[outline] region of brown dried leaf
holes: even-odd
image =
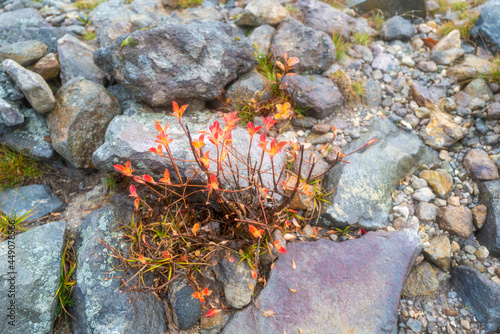
[[[283,236],[285,240],[289,241],[297,238],[296,236],[288,233],[287,233]]]
[[[296,268],[296,265],[294,260],[292,260],[292,267],[295,271]]]
[[[271,317],[275,315],[275,312],[271,310],[266,310],[268,311],[265,311],[262,315],[266,317]]]
[[[254,288],[252,284],[249,284],[249,289],[252,291],[254,291]]]

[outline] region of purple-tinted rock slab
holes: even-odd
[[[282,254],[276,263],[266,287],[256,301],[259,309],[251,306],[236,313],[224,328],[221,334],[248,333],[297,333],[299,328],[305,333],[397,333],[397,310],[401,292],[407,275],[421,249],[420,241],[415,232],[404,230],[396,232],[370,232],[363,237],[355,240],[339,243],[324,239],[314,242],[287,243],[287,254]],[[264,317],[262,313],[270,310],[275,313],[275,317]],[[292,269],[292,261],[296,262],[296,269]],[[290,289],[297,290],[294,294]]]

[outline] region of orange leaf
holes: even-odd
[[[197,292],[194,292],[191,296],[196,299],[200,299],[202,297],[200,293],[201,292],[195,291]]]
[[[289,288],[289,289],[292,293],[296,293],[298,290],[297,289],[293,289]]]
[[[139,260],[142,264],[146,264],[145,258],[141,255],[143,254],[139,254],[138,258]]]
[[[196,236],[197,231],[200,229],[199,223],[197,223],[193,226],[192,231],[192,233]]]
[[[296,265],[294,260],[292,260],[292,267],[295,271],[296,268]]]
[[[252,284],[249,284],[249,289],[252,291],[254,291],[254,288]]]
[[[138,198],[138,196],[136,192],[136,189],[134,185],[130,185],[130,193],[132,194],[128,195],[132,197]]]
[[[431,50],[438,42],[438,41],[432,38],[422,38],[422,40]]]
[[[257,279],[258,275],[256,271],[254,270],[252,270],[252,277],[253,279]]]
[[[212,317],[221,312],[221,309],[212,309],[208,311],[205,315],[205,317]]]
[[[151,183],[156,184],[156,183],[152,177],[150,175],[144,174],[143,177],[143,179],[147,182]]]
[[[249,229],[252,235],[256,238],[260,238],[262,234],[264,231],[263,229],[261,230],[258,229],[252,225],[249,225]]]
[[[266,310],[268,311],[265,311],[262,315],[266,317],[271,317],[275,315],[275,312],[271,310]]]

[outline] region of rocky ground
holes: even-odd
[[[496,0],[459,2],[455,1],[378,1],[386,7],[374,8],[371,1],[326,4],[315,0],[280,1],[258,0],[220,2],[206,0],[198,7],[181,9],[176,1],[137,0],[125,1],[8,0],[0,4],[0,142],[21,151],[53,168],[38,184],[2,191],[2,212],[23,214],[38,204],[44,207],[32,217],[31,230],[18,236],[19,307],[17,327],[9,327],[7,313],[0,318],[0,333],[43,333],[52,332],[53,296],[59,284],[59,262],[66,228],[74,237],[78,263],[72,315],[78,320],[67,324],[66,332],[79,333],[206,333],[493,333],[500,328],[500,173],[500,68],[491,55],[500,49],[500,5]],[[130,160],[137,172],[161,177],[166,164],[148,150],[155,134],[154,121],[172,122],[171,101],[190,104],[185,120],[195,132],[216,120],[222,90],[224,100],[252,99],[257,94],[266,99],[266,87],[256,69],[255,53],[287,54],[301,59],[294,69],[297,75],[288,79],[300,94],[293,95],[294,103],[306,116],[277,126],[269,132],[279,140],[299,141],[307,151],[317,155],[333,137],[332,125],[339,129],[334,144],[348,153],[374,138],[379,142],[328,172],[322,187],[335,190],[317,222],[297,230],[285,253],[275,263],[266,285],[257,297],[246,286],[257,283],[245,265],[238,266],[223,257],[206,279],[229,310],[207,318],[199,301],[191,297],[193,290],[184,280],[171,285],[165,296],[141,295],[140,300],[121,293],[120,281],[106,279],[113,264],[99,240],[115,243],[117,221],[127,219],[132,211],[120,194],[120,187],[111,195],[102,179],[114,171],[112,165]],[[172,124],[173,156],[186,157],[189,149],[184,137]],[[1,242],[0,285],[7,291],[7,243]],[[349,101],[351,83],[362,83],[362,103]],[[318,165],[324,170],[336,157],[334,149]],[[356,234],[338,233],[349,226],[355,226]],[[0,299],[1,309],[7,309],[8,298]],[[342,51],[338,35],[347,43]],[[331,79],[331,73],[339,73],[341,78]]]

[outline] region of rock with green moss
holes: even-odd
[[[55,316],[55,298],[60,282],[60,274],[61,256],[64,243],[65,221],[57,221],[40,226],[18,235],[13,239],[9,239],[0,243],[0,286],[4,294],[0,300],[0,306],[2,310],[0,317],[0,332],[17,334],[34,333],[52,333],[52,327]],[[14,251],[13,258],[7,257],[9,251]],[[15,311],[11,312],[8,307],[15,306]],[[15,314],[14,318],[9,315]]]
[[[121,293],[122,288],[120,279],[109,279],[121,274],[114,272],[107,273],[113,269],[113,265],[118,265],[118,261],[110,256],[107,250],[100,240],[113,247],[117,247],[120,240],[117,236],[122,235],[118,229],[121,223],[125,223],[130,220],[133,211],[131,207],[123,205],[110,205],[94,211],[85,219],[76,242],[78,267],[76,274],[76,283],[73,294],[75,305],[71,314],[77,319],[73,323],[73,334],[86,333],[113,334],[119,333],[150,334],[163,334],[167,331],[164,316],[164,307],[162,302],[152,294],[140,294],[138,299],[134,293],[129,303],[130,293]]]

